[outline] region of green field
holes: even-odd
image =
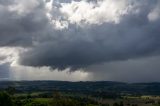
[[[13,82],[8,81],[4,82],[0,82],[0,106],[160,106],[160,83],[141,83],[137,84],[137,83],[130,84],[117,82],[75,82],[53,81],[25,81]]]
[[[101,98],[101,96],[98,97],[94,97],[90,95],[86,95],[77,93],[72,93],[55,91],[51,92],[39,92],[21,93],[17,93],[10,95],[5,91],[6,92],[1,92],[0,94],[0,106],[8,106],[8,104],[6,105],[5,105],[1,103],[2,102],[1,100],[7,100],[10,106],[160,106],[160,96],[147,95],[137,96],[131,96],[133,95],[127,96],[117,97],[116,99],[106,98]],[[8,100],[6,99],[7,97],[8,99]]]

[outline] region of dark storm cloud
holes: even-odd
[[[119,2],[115,0],[108,0],[117,6],[115,6],[116,11],[115,14],[109,14],[107,9],[102,11],[101,5],[106,5],[106,0],[105,0],[100,4],[95,4],[91,10],[98,8],[99,14],[93,16],[88,18],[87,16],[80,7],[80,6],[84,7],[88,3],[83,1],[76,2],[74,10],[74,13],[70,13],[71,10],[68,10],[68,13],[61,10],[66,5],[55,2],[52,3],[53,8],[45,9],[46,3],[41,0],[35,0],[35,2],[29,4],[25,7],[22,2],[20,7],[26,11],[21,11],[14,9],[9,10],[9,8],[4,5],[10,4],[10,7],[14,4],[9,2],[5,4],[4,1],[0,4],[0,20],[0,37],[1,35],[0,44],[2,46],[12,46],[29,47],[28,51],[24,51],[20,56],[19,62],[23,65],[40,67],[41,66],[50,66],[54,68],[63,69],[68,68],[74,69],[87,67],[91,65],[98,64],[106,62],[118,61],[149,56],[156,55],[160,54],[160,12],[159,10],[160,4],[158,0],[152,0],[154,1],[146,0],[120,0]],[[76,17],[76,11],[82,12],[82,17],[80,16]],[[110,13],[115,8],[110,7]],[[67,6],[72,4],[67,2]],[[118,11],[118,9],[124,10],[126,11]],[[106,13],[106,17],[101,13]],[[89,13],[97,14],[92,11]],[[116,22],[118,17],[119,22]],[[32,6],[33,9],[29,10]],[[125,6],[121,5],[125,3]],[[61,1],[64,3],[66,1]],[[86,6],[86,11],[88,8]]]
[[[90,71],[93,74],[90,77],[91,80],[110,80],[115,81],[132,82],[155,82],[160,81],[160,76],[159,78],[160,70],[159,72],[160,66],[160,56],[154,56],[152,57],[142,58],[133,60],[119,61],[114,62],[106,63],[100,65],[96,65],[88,67],[86,70]],[[98,70],[100,71],[97,71]]]
[[[44,28],[45,28],[46,24],[48,23],[46,18],[44,16],[43,6],[40,0],[38,4],[34,7],[34,4],[28,4],[23,1],[13,0],[0,0],[0,38],[1,36],[0,42],[0,46],[27,46],[32,45],[32,37],[38,32]],[[27,6],[23,8],[23,5],[32,5],[27,7]],[[35,10],[33,11],[29,10],[29,8],[33,8]],[[19,2],[21,3],[18,3]]]

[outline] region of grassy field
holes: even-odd
[[[97,97],[94,97],[87,95],[75,93],[64,93],[53,94],[54,97],[49,97],[43,98],[39,96],[46,93],[47,92],[33,92],[31,93],[19,93],[14,95],[15,98],[23,98],[25,101],[27,97],[33,102],[29,103],[29,105],[34,106],[35,103],[40,104],[46,106],[54,101],[54,102],[57,101],[57,98],[61,98],[65,99],[61,101],[65,102],[69,100],[70,102],[71,100],[75,102],[75,101],[80,103],[83,100],[93,101],[96,103],[90,104],[88,102],[88,105],[99,106],[130,106],[160,106],[160,96],[142,95],[144,96],[122,96],[121,98],[113,99]],[[87,102],[86,105],[84,106],[87,106]],[[118,104],[120,105],[115,105]]]
[[[107,98],[100,95],[97,96],[93,95],[86,94],[78,92],[66,92],[54,91],[52,92],[33,92],[17,93],[10,95],[11,98],[14,105],[13,106],[160,106],[160,96],[144,95],[139,96],[129,95],[118,96],[115,98]],[[0,105],[1,106],[3,106],[4,105]],[[13,105],[9,105],[11,106]]]

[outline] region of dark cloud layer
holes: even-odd
[[[142,58],[136,59],[132,59],[124,61],[119,61],[101,64],[102,65],[95,65],[91,66],[86,69],[87,70],[93,74],[90,76],[90,80],[110,80],[115,81],[132,82],[159,82],[160,80],[160,76],[159,78],[160,70],[159,72],[160,66],[160,56],[154,56],[152,57]],[[97,71],[98,70],[100,71]]]
[[[106,62],[119,61],[149,56],[160,55],[160,12],[160,2],[157,0],[122,0],[118,1],[114,0],[108,0],[110,1],[102,0],[99,4],[96,2],[92,3],[91,1],[79,1],[73,2],[75,7],[76,8],[72,8],[75,12],[69,13],[73,10],[64,11],[63,8],[73,7],[72,2],[66,3],[66,1],[63,1],[64,4],[58,3],[58,1],[53,2],[49,1],[46,2],[42,0],[29,1],[28,4],[23,0],[19,3],[18,0],[0,0],[0,35],[1,37],[0,42],[0,46],[6,46],[13,47],[18,46],[24,48],[25,46],[28,50],[21,53],[19,61],[22,65],[41,67],[39,66],[50,66],[54,68],[62,69],[69,68],[73,69],[81,68],[85,68],[89,66]],[[103,10],[103,6],[107,5],[107,3],[112,2],[116,8],[108,7],[109,10],[116,14],[109,14],[107,8]],[[82,7],[89,9],[91,14],[100,13],[91,17],[84,13]],[[78,16],[77,18],[77,11],[85,17]],[[87,8],[90,3],[94,6],[91,8]]]

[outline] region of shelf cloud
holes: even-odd
[[[0,48],[18,48],[16,57],[14,63],[25,66],[37,67],[41,67],[46,66],[55,69],[63,70],[69,67],[72,72],[78,69],[83,69],[87,71],[87,67],[100,64],[120,61],[124,61],[132,59],[146,58],[153,56],[160,56],[160,1],[158,0],[68,0],[7,0],[0,0]]]

